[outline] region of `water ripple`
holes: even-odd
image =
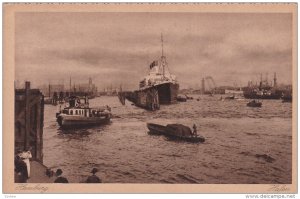
[[[282,103],[278,100],[263,100],[263,107],[258,109],[246,107],[247,100],[241,101],[234,100],[220,101],[220,96],[211,97],[205,96],[192,96],[196,99],[201,97],[201,101],[193,100],[168,106],[161,106],[160,110],[153,112],[147,111],[136,107],[127,102],[125,106],[121,105],[116,97],[101,97],[89,101],[92,106],[109,104],[112,108],[113,116],[111,124],[103,126],[77,130],[61,130],[54,119],[58,107],[45,105],[44,140],[44,164],[53,169],[61,168],[69,181],[73,183],[84,182],[93,167],[98,167],[99,175],[105,183],[161,183],[216,184],[223,183],[227,184],[260,183],[290,183],[292,178],[291,172],[292,168],[292,119],[292,107],[290,103]],[[190,126],[196,124],[198,128],[198,133],[206,138],[206,142],[202,144],[196,144],[170,140],[163,136],[148,135],[147,122],[159,123],[165,125],[171,123],[180,123]]]

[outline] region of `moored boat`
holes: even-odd
[[[88,100],[87,96],[84,100],[84,103],[81,102],[80,98],[76,97],[70,97],[69,102],[65,108],[58,113],[56,115],[58,124],[63,128],[67,128],[84,127],[97,125],[106,124],[110,122],[111,116],[111,111],[110,107],[107,106],[91,108],[89,106]]]
[[[230,96],[225,97],[225,100],[232,100],[236,99],[234,95]]]
[[[151,123],[147,123],[147,125],[150,134],[160,135],[164,135],[170,138],[175,139],[191,142],[204,142],[205,140],[204,136],[194,135],[192,132],[190,128],[181,124],[169,124],[165,126],[157,124]]]
[[[194,98],[187,95],[185,95],[186,99],[189,100],[193,100]]]
[[[186,102],[187,101],[187,97],[182,95],[178,95],[177,97],[177,101],[182,102]]]
[[[258,101],[254,100],[253,100],[249,102],[248,101],[247,106],[252,107],[261,107],[262,105],[262,103]]]
[[[288,102],[292,102],[292,98],[282,98],[282,101],[283,103]]]
[[[292,102],[292,91],[285,91],[282,96],[281,99],[282,97],[282,102]]]

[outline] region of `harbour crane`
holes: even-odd
[[[202,89],[204,93],[206,89],[205,88],[205,83],[206,83],[209,89],[209,91],[212,95],[213,94],[217,86],[214,80],[211,76],[206,76],[206,77],[202,79]]]

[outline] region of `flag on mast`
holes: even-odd
[[[158,61],[156,60],[157,61],[153,61],[150,65],[150,69],[151,69],[156,66],[158,66]]]

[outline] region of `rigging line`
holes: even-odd
[[[171,74],[170,70],[168,66],[168,65],[167,61],[166,64],[170,78],[174,81],[176,80],[174,79],[173,78]]]
[[[161,32],[161,37],[162,51],[162,58],[164,56],[163,45],[163,36]]]

